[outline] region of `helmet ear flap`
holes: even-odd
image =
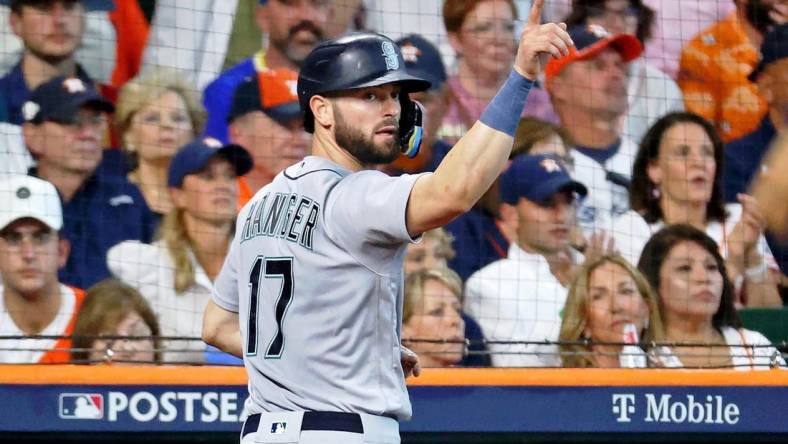
[[[314,117],[310,109],[304,111],[303,119],[303,123],[304,129],[307,133],[312,134],[314,133]]]
[[[422,105],[416,101],[411,100],[408,96],[408,93],[400,93],[401,110],[399,130],[401,146],[401,151],[409,158],[414,158],[418,154],[423,138],[423,129],[424,109]]]

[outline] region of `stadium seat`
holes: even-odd
[[[788,306],[780,309],[758,308],[748,308],[739,310],[739,314],[741,318],[745,328],[758,331],[765,335],[770,341],[776,345],[783,343],[788,342]]]

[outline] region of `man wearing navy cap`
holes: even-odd
[[[299,161],[308,154],[310,137],[304,130],[303,117],[295,90],[298,74],[292,70],[280,69],[278,70],[266,70],[246,78],[235,91],[229,117],[229,139],[231,143],[243,146],[251,153],[254,159],[254,168],[249,174],[242,178],[240,183],[239,198],[241,206],[258,190],[269,183],[283,169]]]
[[[14,33],[23,41],[24,49],[20,61],[4,76],[0,79],[0,96],[5,96],[8,118],[11,123],[21,125],[24,120],[21,113],[21,107],[28,98],[32,90],[49,79],[57,75],[76,76],[86,83],[92,83],[89,75],[76,61],[75,54],[81,43],[85,28],[85,10],[110,10],[114,7],[112,0],[0,0],[0,5],[10,6],[9,24]]]
[[[598,230],[612,230],[611,221],[629,209],[628,187],[637,145],[622,132],[622,120],[628,108],[627,87],[627,64],[641,54],[643,48],[635,36],[624,34],[612,35],[599,25],[578,25],[567,30],[575,43],[568,56],[548,61],[545,67],[545,81],[551,100],[562,126],[566,128],[577,145],[571,152],[575,165],[573,174],[580,182],[589,184],[590,190],[588,199],[584,200],[578,212],[578,224],[588,233]]]
[[[585,196],[588,192],[584,185],[572,179],[565,167],[557,158],[544,155],[531,156],[522,155],[515,158],[500,179],[503,218],[515,221],[517,241],[510,246],[507,257],[488,265],[472,275],[466,283],[464,309],[478,320],[490,341],[557,341],[561,322],[560,313],[564,306],[567,292],[551,270],[551,263],[568,248],[570,231],[575,221],[575,201],[577,196]],[[493,365],[503,367],[542,366],[555,364],[557,348],[553,346],[490,344]]]
[[[782,135],[788,135],[788,24],[782,24],[775,27],[765,35],[761,50],[761,60],[750,75],[750,80],[755,82],[761,95],[768,105],[768,110],[759,127],[742,138],[730,142],[725,146],[724,179],[724,194],[727,202],[738,202],[737,194],[746,192],[761,166],[762,161],[772,142]],[[767,232],[769,245],[783,273],[788,273],[788,246],[781,245]]]
[[[113,245],[126,239],[150,240],[153,232],[153,216],[136,186],[129,183],[124,176],[110,174],[100,167],[103,156],[101,141],[107,129],[107,114],[114,110],[113,105],[101,96],[92,85],[76,77],[57,76],[38,86],[21,108],[24,117],[23,132],[25,144],[37,162],[37,167],[30,170],[31,174],[49,181],[55,185],[63,201],[64,223],[62,234],[71,242],[72,250],[67,263],[59,273],[62,282],[85,289],[109,275],[104,258],[106,251]]]

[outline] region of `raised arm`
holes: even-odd
[[[758,202],[769,227],[775,235],[784,240],[788,240],[788,199],[788,174],[784,174],[788,169],[788,135],[783,135],[774,142],[763,163],[767,168],[758,175],[752,187],[752,194]]]
[[[572,43],[564,24],[541,24],[541,13],[544,0],[535,0],[520,39],[513,69],[509,77],[488,106],[481,117],[450,151],[433,174],[423,176],[416,181],[410,195],[407,212],[407,228],[412,236],[446,224],[468,210],[479,200],[502,170],[509,156],[513,142],[513,135],[523,109],[528,92],[540,69],[539,55],[549,54],[557,58],[567,54]]]

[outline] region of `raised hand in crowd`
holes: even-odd
[[[541,24],[541,17],[544,0],[535,0],[519,41],[519,47],[514,66],[519,73],[531,80],[535,80],[541,70],[540,58],[537,56],[541,53],[549,53],[556,59],[569,54],[569,47],[573,46],[572,40],[567,32],[565,23],[553,23]]]
[[[788,175],[782,173],[788,168],[788,134],[777,139],[764,163],[765,168],[757,178],[752,189],[752,195],[758,203],[763,212],[767,224],[772,231],[780,237],[784,239],[788,238],[788,208],[785,204],[788,199]]]
[[[776,24],[780,25],[788,22],[788,3],[782,2],[777,2],[771,6],[771,10],[769,12],[769,16]]]
[[[758,254],[754,251],[760,235],[764,232],[766,224],[765,217],[757,201],[754,197],[744,194],[738,194],[737,199],[742,206],[742,214],[741,218],[732,231],[730,236],[727,241],[728,255],[728,266],[732,268],[732,272],[742,272],[746,266],[753,254]]]

